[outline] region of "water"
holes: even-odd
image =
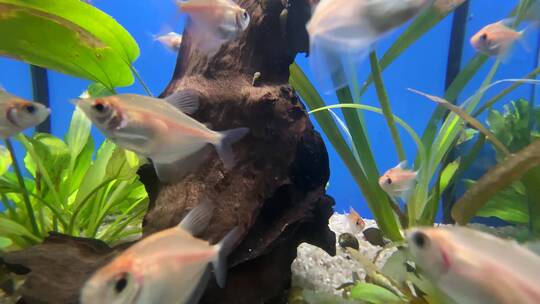
[[[469,42],[469,38],[487,24],[506,18],[519,1],[470,0],[466,23],[453,25],[453,14],[447,17],[430,30],[411,46],[384,71],[382,75],[394,115],[403,119],[421,136],[436,105],[425,98],[410,92],[406,88],[412,88],[438,96],[443,96],[446,90],[447,72],[451,65],[463,67],[477,54]],[[175,69],[178,56],[152,39],[153,35],[170,31],[183,32],[186,21],[185,15],[180,15],[174,1],[151,0],[147,1],[116,1],[94,0],[91,4],[112,16],[131,34],[140,47],[141,55],[133,65],[154,95],[158,95],[165,90]],[[366,199],[352,175],[320,125],[311,117],[316,129],[323,137],[328,153],[330,163],[330,176],[327,193],[335,199],[335,211],[343,213],[353,206],[363,217],[371,219],[378,216],[368,206],[370,202]],[[75,106],[69,100],[76,98],[88,87],[91,81],[67,75],[49,68],[47,72],[51,114],[50,134],[62,138],[66,135]],[[540,46],[539,31],[532,26],[524,37],[525,43],[516,43],[509,57],[505,59],[490,82],[507,78],[521,78],[537,66]],[[369,138],[379,174],[399,164],[399,160],[386,122],[382,115],[366,112],[364,116]],[[28,64],[17,60],[0,57],[0,84],[12,94],[32,100],[32,77]],[[463,178],[478,179],[496,162],[493,149],[487,144],[479,154],[473,165],[464,173]],[[491,57],[467,84],[457,99],[458,105],[478,90],[496,59]],[[534,86],[522,85],[492,107],[500,111],[511,101],[522,98],[538,105],[538,95]],[[408,23],[382,38],[375,46],[379,59],[405,31],[412,22]],[[451,48],[450,36],[460,27],[464,28],[463,45],[461,62],[448,62],[449,55],[459,51]],[[416,161],[417,147],[407,132],[398,127],[406,157],[410,165]],[[295,61],[315,86],[320,89],[304,53],[299,53]],[[370,86],[359,102],[366,105],[380,107],[375,86]],[[360,81],[364,81],[371,73],[369,58],[365,58],[356,71]],[[132,86],[117,88],[118,93],[132,93],[144,95],[146,90],[135,81]],[[104,143],[103,133],[93,127],[91,133],[96,149]],[[488,100],[509,85],[503,84],[488,90],[482,100]],[[334,94],[320,94],[327,105],[340,103]],[[21,165],[26,151],[17,141],[14,148]],[[459,198],[466,190],[463,183],[458,183],[451,196]],[[488,218],[480,221],[492,225],[504,225],[508,223]],[[101,231],[97,226],[78,234],[85,237],[90,230],[97,237]],[[443,217],[441,207],[437,211],[436,221],[441,221]],[[477,118],[484,123],[488,117],[485,113]],[[106,219],[112,221],[120,215],[117,213]],[[26,177],[30,177],[29,170],[22,168]],[[266,215],[271,219],[279,215],[270,213]],[[336,109],[339,118],[344,119],[343,114]],[[77,199],[73,196],[69,198],[69,204]],[[27,130],[24,134],[31,135],[34,130]],[[114,146],[109,152],[113,155]],[[96,212],[92,209],[84,212]],[[433,179],[428,185],[433,186]],[[6,213],[5,207],[0,207]]]

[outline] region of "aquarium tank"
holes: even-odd
[[[310,303],[540,303],[540,111],[538,100],[540,45],[540,0],[175,0],[116,1],[96,0],[0,0],[0,303]]]

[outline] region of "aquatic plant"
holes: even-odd
[[[514,224],[524,224],[529,226],[531,232],[538,234],[540,230],[540,211],[538,207],[538,190],[540,186],[538,171],[538,132],[537,117],[539,110],[531,112],[529,103],[522,99],[506,105],[504,113],[493,110],[489,112],[488,123],[493,134],[505,143],[512,155],[496,149],[499,164],[490,170],[477,182],[467,181],[470,186],[469,190],[456,204],[452,210],[452,214],[458,223],[466,223],[471,220],[473,216],[480,216],[485,217],[494,216]]]
[[[381,72],[427,31],[453,10],[440,10],[438,6],[434,6],[415,19],[380,59],[374,51],[370,54],[371,74],[360,88],[358,82],[354,82],[348,87],[335,92],[341,104],[328,106],[297,64],[291,66],[290,82],[309,107],[312,113],[351,173],[362,192],[379,226],[388,238],[395,240],[401,239],[399,220],[392,207],[393,202],[382,190],[377,183],[379,173],[366,131],[369,127],[365,125],[362,115],[355,110],[376,112],[383,115],[389,128],[398,158],[402,161],[405,157],[402,145],[396,128],[397,124],[405,129],[417,145],[417,155],[414,168],[418,170],[418,183],[407,203],[407,226],[430,225],[434,223],[442,194],[446,188],[459,180],[454,176],[463,172],[470,166],[472,159],[463,158],[457,161],[447,162],[447,158],[458,142],[463,133],[463,117],[453,112],[448,113],[448,104],[439,104],[429,120],[422,136],[417,135],[402,119],[393,115]],[[501,63],[497,58],[477,91],[458,108],[468,115],[477,115],[492,105],[514,89],[527,81],[519,81],[506,89],[480,109],[476,111],[487,89],[491,88],[494,76]],[[477,53],[464,67],[452,81],[441,100],[449,101],[450,105],[455,102],[465,87],[487,61],[488,57]],[[327,110],[341,107],[345,119],[344,123],[352,140],[352,146],[347,143],[334,119]],[[516,17],[514,26],[519,25],[535,1],[521,0],[509,15]],[[360,98],[371,84],[375,85],[380,108],[360,104]],[[524,78],[531,78],[537,75],[539,71],[537,67]],[[475,147],[483,145],[486,138],[482,138]],[[496,137],[492,137],[499,147],[502,147]]]
[[[105,141],[99,148],[94,158],[94,144],[90,132],[91,122],[77,109],[73,115],[70,127],[63,140],[49,134],[37,133],[30,137],[20,134],[16,138],[26,149],[24,164],[29,176],[21,176],[20,163],[16,162],[15,154],[3,149],[0,155],[0,197],[6,211],[0,214],[0,230],[3,236],[11,241],[5,245],[14,245],[19,248],[40,242],[51,231],[96,238],[112,243],[141,232],[140,224],[147,207],[148,198],[145,190],[136,173],[142,161],[133,153],[120,149],[109,141]],[[23,208],[25,200],[29,201],[30,209]],[[12,172],[7,170],[11,166],[16,169]],[[18,182],[22,180],[24,184]]]

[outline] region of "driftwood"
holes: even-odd
[[[251,16],[250,27],[240,37],[222,46],[211,59],[198,51],[189,32],[185,32],[174,74],[162,97],[182,89],[195,89],[201,94],[201,107],[193,116],[216,131],[239,127],[249,127],[250,134],[233,146],[238,165],[231,170],[225,170],[212,146],[205,148],[206,159],[199,168],[178,182],[167,184],[159,182],[152,167],[142,167],[140,174],[150,196],[150,206],[143,223],[144,235],[176,225],[188,211],[202,199],[211,199],[216,207],[212,221],[202,237],[216,243],[234,226],[243,227],[245,234],[229,258],[229,273],[226,288],[220,290],[211,279],[201,303],[280,303],[285,301],[291,278],[290,266],[296,255],[296,248],[302,242],[308,242],[324,249],[330,254],[335,254],[335,236],[328,228],[328,219],[332,213],[333,200],[324,194],[329,175],[328,156],[322,139],[314,129],[303,105],[288,84],[289,66],[298,52],[307,51],[308,41],[305,25],[310,13],[310,8],[306,0],[291,0],[287,7],[288,14],[283,13],[285,7],[282,0],[239,0],[239,5],[248,10]],[[45,256],[58,257],[62,238],[66,247],[73,246],[73,239],[56,236],[43,244],[3,258],[13,268],[24,266],[30,271],[23,292],[25,302],[76,302],[78,287],[94,269],[114,256],[120,249],[107,249],[90,257],[93,246],[79,246],[77,250],[67,250],[69,258],[63,260],[47,259],[48,266],[39,264]],[[60,266],[66,278],[77,278],[61,297],[54,295],[54,282]],[[77,263],[78,258],[85,261],[76,266],[66,263]],[[67,285],[71,280],[62,280]],[[255,73],[259,77],[253,82]]]

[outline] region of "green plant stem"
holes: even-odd
[[[490,99],[483,105],[472,114],[472,116],[476,117],[481,114],[488,109],[492,107],[492,106],[517,88],[524,84],[528,83],[524,81],[519,81],[514,83],[510,86],[499,93],[495,96]],[[535,78],[539,73],[540,75],[540,67],[538,67],[531,71],[530,73],[523,77],[523,79],[531,79]]]
[[[150,90],[148,86],[146,84],[141,77],[138,72],[133,65],[130,64],[130,68],[138,81],[144,89],[147,95],[151,97],[153,97],[153,95]]]
[[[397,154],[400,161],[406,161],[406,155],[398,132],[395,124],[389,100],[384,84],[381,73],[381,68],[379,64],[377,56],[375,51],[370,53],[370,59],[372,74],[377,92],[380,105],[392,137]]]
[[[32,229],[35,235],[40,235],[39,227],[38,227],[34,212],[32,205],[30,201],[29,195],[25,185],[23,177],[19,167],[14,149],[10,139],[5,139],[5,144],[9,152],[12,159],[12,164],[15,174],[20,185],[22,190],[22,194],[25,205],[26,210],[32,227]]]
[[[39,171],[40,171],[45,182],[49,188],[53,196],[57,203],[63,206],[66,204],[60,197],[54,184],[40,158],[35,151],[33,147],[25,136],[20,134],[16,137],[19,142],[21,142],[36,164]]]

